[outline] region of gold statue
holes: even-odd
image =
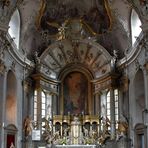
[[[109,128],[111,124],[110,120],[106,117],[107,118],[102,117],[102,120],[101,118],[103,125],[103,130],[101,134],[101,135],[98,140],[100,145],[103,145],[104,144],[106,140],[110,138],[110,134],[108,128]]]
[[[109,130],[108,132],[108,128],[109,128],[111,124],[110,120],[106,117],[106,119],[103,119],[103,135],[106,136],[110,135]]]
[[[26,139],[29,135],[31,135],[33,127],[32,126],[31,118],[28,116],[24,119],[23,129],[25,134]]]
[[[96,140],[98,137],[98,132],[96,130],[92,130],[91,133],[91,135],[92,139]]]
[[[42,117],[42,122],[46,123],[42,126],[45,130],[46,131],[51,131],[50,125],[48,120],[44,117],[43,119]]]
[[[70,129],[70,127],[68,127],[64,129],[64,135],[62,136],[67,137],[68,135],[68,133]]]
[[[10,6],[10,0],[2,0],[2,8],[3,10],[5,6],[8,7]]]
[[[127,134],[128,128],[128,124],[126,122],[122,121],[118,121],[118,130],[117,130],[120,135],[123,136]]]
[[[67,23],[67,22],[66,20],[63,24],[62,22],[62,25],[57,24],[59,23],[53,22],[48,22],[46,23],[50,26],[58,29],[58,33],[56,35],[58,40],[61,40],[66,39],[66,31],[68,27],[66,27]]]

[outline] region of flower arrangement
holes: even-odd
[[[90,138],[85,138],[84,142],[85,140],[85,144],[89,144],[88,145],[93,143],[93,140],[89,137]]]
[[[62,145],[66,145],[67,144],[67,140],[66,137],[62,137],[64,138],[61,138],[60,143]]]

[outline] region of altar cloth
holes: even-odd
[[[55,148],[96,148],[96,146],[94,145],[55,145]]]

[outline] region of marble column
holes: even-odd
[[[96,95],[97,99],[96,106],[96,114],[97,112],[99,122],[98,127],[98,132],[100,135],[101,129],[101,123],[100,119],[101,115],[101,96],[100,98],[101,93],[99,91]]]
[[[98,114],[100,111],[100,97],[99,93],[96,93],[95,96],[94,106],[95,110],[95,115],[99,115]]]
[[[116,131],[115,124],[115,102],[114,93],[114,89],[112,88],[110,88],[110,108],[111,122],[111,138],[112,140],[115,139],[115,129]]]
[[[41,129],[42,130],[41,120],[42,118],[42,91],[40,87],[38,88],[37,89],[37,129],[39,129],[42,133]]]
[[[53,115],[57,115],[58,113],[58,111],[57,108],[58,110],[57,105],[57,96],[58,95],[54,94],[52,96],[52,111]]]

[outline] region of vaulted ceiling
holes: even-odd
[[[78,1],[80,0],[39,0],[33,1],[35,0],[24,0],[19,9],[20,11],[22,21],[21,32],[21,48],[27,51],[28,58],[32,58],[36,50],[40,55],[49,45],[58,40],[58,35],[60,27],[62,26],[66,27],[67,33],[67,38],[71,39],[77,39],[81,35],[82,38],[90,38],[101,45],[112,55],[114,50],[118,51],[119,58],[123,57],[124,50],[130,46],[131,39],[130,34],[130,18],[131,4],[124,0],[84,0]],[[71,32],[67,32],[70,30],[71,28]],[[77,34],[79,31],[81,34]]]
[[[74,41],[79,40],[82,42],[86,40],[91,40],[92,44],[95,43],[100,47],[104,49],[112,56],[115,49],[119,59],[124,57],[125,50],[131,46],[131,34],[130,21],[131,11],[134,7],[142,19],[140,7],[141,1],[145,0],[85,0],[12,0],[8,6],[1,1],[2,8],[7,10],[9,17],[9,21],[13,11],[14,11],[17,7],[20,13],[21,20],[20,41],[20,52],[22,48],[22,50],[26,52],[27,57],[31,60],[34,59],[36,51],[38,54],[38,56],[42,56],[46,50],[51,49],[58,47],[61,41],[67,40],[72,43]],[[90,53],[97,54],[94,49],[94,53],[91,51]],[[85,47],[89,46],[86,43]],[[56,46],[52,46],[56,44]]]

